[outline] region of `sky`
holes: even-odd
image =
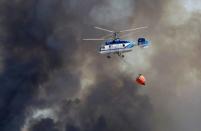
[[[0,0],[0,72],[0,131],[7,131],[120,131],[190,131],[200,131],[201,127],[200,123],[201,119],[201,87],[201,64],[200,59],[201,53],[201,25],[201,2],[198,0],[100,0],[89,0],[85,1],[81,0],[9,0]],[[128,29],[133,27],[148,26],[149,28],[136,31],[125,39],[134,41],[139,37],[144,37],[150,40],[152,44],[149,48],[143,49],[137,47],[131,52],[125,54],[124,62],[114,55],[109,61],[105,55],[98,54],[97,50],[101,42],[90,42],[81,40],[84,38],[96,38],[107,34],[107,33],[95,30],[93,26],[98,26],[113,30],[117,30]],[[141,87],[135,83],[135,78],[139,73],[143,74],[147,78],[147,83],[145,87]]]

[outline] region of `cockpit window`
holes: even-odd
[[[106,40],[105,45],[115,44],[128,43],[129,43],[129,41],[116,39],[116,40],[107,41]]]

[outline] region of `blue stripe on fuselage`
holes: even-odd
[[[134,47],[134,44],[130,44],[126,46],[126,48],[130,48]]]

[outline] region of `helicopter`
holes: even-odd
[[[135,46],[138,46],[143,48],[147,47],[152,43],[145,38],[143,37],[137,39],[137,42],[126,40],[124,40],[120,39],[120,34],[128,32],[130,32],[141,29],[148,28],[147,26],[146,26],[135,28],[125,30],[117,31],[110,30],[100,27],[95,26],[94,28],[100,30],[105,31],[111,33],[108,35],[104,36],[100,38],[90,39],[84,39],[82,40],[89,41],[106,41],[102,43],[99,49],[99,53],[102,54],[107,54],[107,58],[111,58],[111,54],[117,54],[119,56],[124,57],[123,53],[129,52],[132,51]],[[127,35],[121,36],[124,37],[129,34],[125,34]],[[105,39],[108,37],[110,37],[109,39]]]

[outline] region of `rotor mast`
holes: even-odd
[[[113,35],[114,35],[113,38],[114,40],[119,39],[119,37],[118,32],[114,32]]]

